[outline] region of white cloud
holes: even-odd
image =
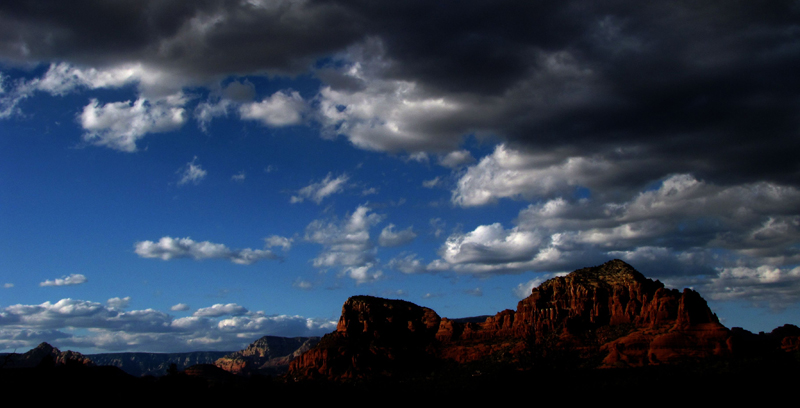
[[[286,251],[290,250],[292,246],[293,240],[292,238],[288,238],[276,235],[273,235],[265,239],[266,245],[268,248],[277,247],[282,247],[283,250]]]
[[[306,280],[299,278],[298,278],[293,282],[292,286],[296,288],[304,290],[308,290],[312,289],[314,285],[310,282]]]
[[[241,183],[245,181],[246,175],[244,171],[241,171],[241,172],[232,176],[231,179],[233,181]]]
[[[366,264],[361,266],[352,266],[344,269],[343,273],[347,276],[356,281],[356,284],[360,284],[372,282],[381,279],[383,276],[383,272],[379,270],[374,272],[374,267],[375,265],[371,263]]]
[[[190,183],[196,185],[200,183],[207,175],[207,171],[205,170],[198,164],[196,162],[198,158],[195,156],[192,161],[189,162],[178,171],[178,174],[180,174],[180,180],[178,181],[178,185],[184,185]]]
[[[137,152],[137,142],[147,134],[152,133],[168,132],[180,128],[186,121],[184,106],[187,100],[181,92],[164,98],[149,100],[141,97],[134,102],[129,101],[108,103],[103,105],[96,99],[92,99],[79,116],[79,120],[85,132],[82,138],[88,143],[126,152]]]
[[[398,270],[404,273],[409,274],[418,273],[426,271],[426,267],[425,266],[420,259],[418,259],[416,254],[400,254],[402,256],[391,259],[388,264],[388,267]]]
[[[367,206],[361,205],[353,213],[341,222],[335,220],[327,222],[319,220],[314,221],[306,227],[305,240],[323,245],[324,249],[313,261],[314,267],[330,267],[339,266],[344,267],[345,274],[361,283],[380,278],[380,272],[371,272],[371,268],[376,264],[375,251],[374,245],[370,239],[369,229],[384,218],[380,215],[371,212]]]
[[[389,224],[380,233],[378,241],[379,245],[386,247],[395,247],[404,245],[409,243],[415,239],[417,235],[412,229],[412,227],[399,231],[394,230],[395,224]]]
[[[2,286],[5,288],[10,288],[14,287],[14,284],[12,283],[6,283]]]
[[[52,280],[47,280],[38,284],[43,287],[50,286],[60,286],[75,285],[84,283],[88,281],[88,280],[84,275],[80,274],[70,274],[69,276],[65,276]]]
[[[148,241],[140,241],[135,244],[135,252],[142,258],[159,258],[166,261],[181,258],[192,258],[196,260],[209,259],[226,259],[237,264],[248,265],[264,259],[279,259],[274,253],[268,250],[255,250],[248,248],[237,250],[233,250],[222,244],[213,243],[208,241],[197,242],[189,238],[175,238],[164,236],[158,242]]]
[[[285,93],[282,91],[278,91],[268,98],[263,99],[261,102],[255,102],[242,104],[239,108],[239,113],[242,119],[256,120],[267,126],[277,127],[293,125],[301,123],[302,119],[302,113],[305,108],[305,103],[298,92]]]
[[[762,305],[769,305],[774,308],[779,309],[795,304],[800,297],[800,267],[788,267],[782,268],[769,265],[763,265],[756,267],[741,266],[720,268],[718,275],[701,285],[702,293],[708,293],[711,299],[718,300],[743,300]]]
[[[139,81],[151,74],[140,64],[130,64],[99,70],[95,68],[82,69],[66,63],[53,63],[42,77],[31,80],[25,86],[31,89],[47,92],[53,95],[64,95],[82,87],[91,89],[120,87],[130,83]]]
[[[291,197],[290,202],[293,203],[298,203],[308,199],[313,201],[319,205],[323,199],[329,196],[343,191],[345,185],[349,178],[345,173],[335,178],[331,175],[333,174],[329,173],[321,182],[313,183],[299,190],[297,194]]]
[[[438,176],[433,179],[423,181],[422,185],[426,188],[434,188],[442,184],[442,181],[440,176]]]
[[[457,150],[440,157],[439,161],[439,165],[453,169],[456,169],[468,164],[475,162],[475,159],[468,150]]]
[[[227,315],[231,315],[235,316],[242,315],[248,312],[247,309],[239,305],[232,303],[227,304],[216,304],[210,307],[202,308],[193,313],[193,317],[217,317]]]
[[[481,159],[479,163],[468,168],[458,181],[452,196],[452,203],[463,207],[478,206],[494,203],[501,198],[522,199],[533,199],[537,197],[556,196],[570,193],[576,187],[581,186],[590,188],[612,184],[612,181],[623,176],[632,167],[629,163],[624,166],[619,163],[614,163],[601,157],[569,157],[561,159],[545,153],[536,154],[517,151],[502,144],[497,146],[492,154]]]
[[[119,297],[115,297],[107,300],[107,306],[112,309],[124,309],[128,307],[131,299],[130,297],[121,298]]]
[[[445,129],[441,126],[437,135],[426,124],[458,115],[462,108],[455,98],[428,95],[413,81],[380,78],[381,72],[388,68],[389,60],[375,56],[382,54],[382,45],[379,40],[372,39],[361,45],[350,48],[348,55],[349,63],[337,73],[348,82],[357,82],[360,86],[336,89],[327,85],[319,91],[319,119],[330,138],[340,134],[346,136],[353,144],[362,149],[394,152],[402,150],[412,153],[419,153],[432,150],[451,150],[458,144],[464,129]]]
[[[554,277],[563,276],[567,275],[569,272],[562,272],[558,273],[548,273],[542,274],[531,280],[518,284],[517,287],[512,290],[515,295],[520,299],[524,299],[531,295],[533,288],[537,287],[546,281]]]
[[[172,311],[186,311],[190,309],[189,305],[188,305],[184,303],[179,303],[175,305],[174,305],[169,309]]]

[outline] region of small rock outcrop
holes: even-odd
[[[264,336],[251,344],[245,349],[225,356],[215,361],[214,365],[228,372],[236,374],[266,374],[275,375],[284,373],[288,369],[289,363],[297,357],[309,350],[319,342],[320,337],[299,337],[289,338],[273,336]]]
[[[419,371],[433,363],[445,361],[460,363],[488,360],[522,364],[524,360],[530,363],[532,356],[564,351],[586,357],[585,361],[598,361],[599,367],[637,366],[667,364],[686,360],[731,354],[730,331],[721,324],[698,293],[690,289],[678,290],[665,288],[661,282],[650,280],[622,260],[614,260],[599,266],[577,270],[565,276],[551,279],[533,289],[531,295],[518,303],[516,310],[506,310],[478,321],[441,318],[433,310],[404,301],[362,296],[352,297],[345,302],[336,331],[323,337],[318,345],[292,362],[288,374],[302,378],[354,379]],[[787,348],[793,348],[792,338],[788,337]]]

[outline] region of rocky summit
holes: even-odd
[[[540,364],[556,357],[571,356],[583,366],[604,367],[636,367],[658,365],[729,355],[737,349],[730,330],[723,326],[698,293],[690,289],[678,290],[665,288],[661,282],[650,280],[622,260],[614,260],[599,266],[577,270],[565,276],[551,279],[533,289],[531,295],[519,302],[516,310],[504,310],[481,321],[442,318],[433,310],[404,301],[365,296],[353,296],[345,302],[336,331],[323,337],[319,344],[293,361],[288,375],[298,378],[321,378],[344,380],[420,374],[430,367],[478,362],[503,363],[523,368],[527,365]]]

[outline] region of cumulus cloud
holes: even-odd
[[[468,150],[457,150],[444,155],[439,158],[439,164],[443,166],[448,168],[455,169],[459,168],[465,165],[473,163],[475,159]]]
[[[349,178],[345,173],[333,179],[332,173],[329,173],[322,181],[311,184],[299,190],[297,194],[292,196],[290,200],[291,203],[300,203],[307,199],[313,201],[317,204],[321,204],[322,200],[331,195],[342,192]]]
[[[182,258],[191,258],[196,260],[211,259],[225,259],[237,264],[248,265],[264,259],[280,259],[272,251],[248,248],[233,250],[224,245],[207,241],[199,242],[195,241],[190,238],[175,238],[164,236],[158,242],[148,241],[140,241],[135,244],[135,252],[142,258],[159,258],[165,261]]]
[[[210,307],[201,308],[194,312],[193,316],[198,317],[217,317],[227,315],[231,315],[235,316],[242,315],[248,312],[247,309],[239,305],[232,303],[227,304],[216,304]]]
[[[516,297],[520,299],[524,299],[531,295],[533,289],[537,287],[546,281],[552,278],[560,276],[565,276],[569,272],[563,272],[559,273],[547,273],[541,274],[535,278],[523,283],[518,284],[512,291]]]
[[[69,276],[65,276],[52,280],[45,280],[44,282],[40,282],[39,286],[45,287],[48,286],[63,286],[83,284],[89,281],[84,275],[80,274],[70,274]]]
[[[169,309],[172,311],[186,311],[190,309],[189,305],[188,305],[184,303],[179,303],[175,305],[174,305]]]
[[[426,271],[426,267],[416,254],[401,254],[401,256],[392,259],[387,263],[388,267],[395,269],[407,274],[412,274]]]
[[[82,138],[88,143],[125,152],[134,152],[138,150],[137,141],[150,133],[159,133],[172,131],[181,127],[186,121],[184,106],[187,100],[181,92],[161,99],[151,100],[144,98],[140,98],[135,101],[115,102],[102,104],[96,99],[92,99],[90,103],[84,107],[79,117],[79,121],[85,132]]]
[[[315,220],[306,227],[305,240],[323,245],[323,250],[313,261],[314,266],[322,268],[339,266],[343,268],[344,274],[361,283],[377,279],[383,275],[381,271],[371,271],[377,263],[375,247],[370,238],[370,228],[382,220],[383,216],[371,212],[367,206],[363,205],[358,207],[351,215],[340,221],[335,219],[331,221]]]
[[[272,236],[265,238],[266,245],[268,248],[277,247],[281,247],[285,252],[291,249],[294,239],[280,236],[276,235],[272,235]]]
[[[122,298],[118,297],[114,297],[107,300],[107,306],[112,309],[124,309],[128,307],[130,303],[131,298],[129,297]]]
[[[190,183],[196,185],[200,183],[207,175],[207,171],[203,169],[200,165],[196,163],[198,158],[195,156],[192,161],[189,162],[178,171],[180,178],[177,185],[184,185]]]
[[[244,104],[239,107],[239,113],[242,119],[256,120],[267,126],[278,127],[299,124],[302,120],[302,114],[305,104],[298,92],[292,92],[289,94],[279,91],[268,98],[266,98],[260,102],[253,102]]]
[[[417,235],[412,229],[412,227],[408,227],[407,229],[399,231],[395,231],[395,224],[388,224],[381,232],[378,239],[379,245],[386,247],[395,247],[404,245],[409,243],[415,239]]]

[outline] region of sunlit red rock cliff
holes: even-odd
[[[288,375],[298,378],[354,379],[419,372],[431,366],[482,361],[522,365],[535,363],[550,356],[569,354],[597,367],[640,366],[665,364],[732,354],[736,347],[729,330],[721,324],[698,293],[689,289],[681,291],[665,288],[662,283],[648,279],[623,261],[614,260],[599,266],[581,269],[547,281],[532,290],[531,295],[518,303],[516,310],[505,310],[478,322],[442,318],[433,310],[404,301],[362,296],[352,297],[345,302],[336,332],[324,336],[318,345],[293,361]]]

